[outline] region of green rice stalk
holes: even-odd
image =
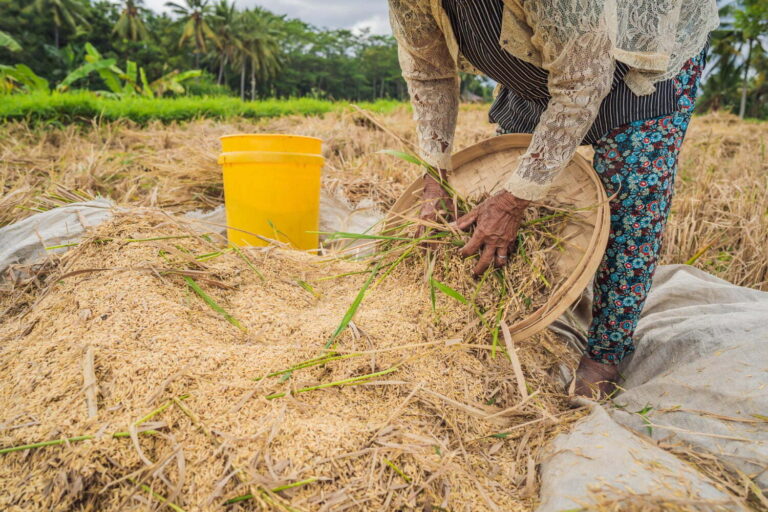
[[[395,463],[391,461],[386,458],[383,458],[384,462],[408,483],[412,483],[412,478],[405,474]]]
[[[176,512],[186,512],[183,508],[176,504],[172,502],[168,501],[168,499],[154,491],[150,487],[145,484],[140,484],[139,487],[143,490],[149,494],[158,501]],[[133,479],[129,479],[135,486],[138,483]]]
[[[271,492],[275,493],[299,487],[310,484],[315,482],[319,479],[315,477],[307,479],[282,486],[274,487],[276,488],[271,489]],[[254,498],[254,494],[249,494],[241,496],[230,499],[225,502],[226,505],[234,504],[240,502],[249,500]]]
[[[96,435],[85,435],[68,438],[46,441],[0,449],[0,455],[14,452],[59,445],[95,439]],[[131,436],[131,432],[116,432],[111,435],[112,438],[127,438]],[[155,430],[148,430],[137,433],[147,435],[155,435],[160,433]]]
[[[357,271],[345,273],[340,274],[332,276],[328,276],[316,279],[317,283],[318,282],[329,280],[356,275],[369,273],[368,269],[361,271]]]
[[[79,242],[74,242],[76,243],[72,243],[57,245],[53,246],[45,247],[45,250],[53,250],[63,248],[67,248],[77,246],[79,245]]]
[[[424,241],[437,239],[446,237],[451,235],[451,233],[446,231],[443,231],[417,238],[406,236],[395,236],[362,234],[343,232],[310,232],[313,233],[328,235],[327,240],[343,240],[347,239],[352,240],[357,240],[361,239],[366,240],[393,241],[406,241],[410,242],[417,241]]]
[[[496,315],[494,325],[492,332],[492,344],[491,357],[494,358],[496,357],[496,353],[499,347],[499,332],[504,312],[506,308],[506,304],[503,299],[499,304]]]
[[[305,281],[301,280],[296,280],[296,284],[297,284],[303,289],[312,295],[316,298],[320,298],[320,294],[317,292],[315,290],[310,284]]]
[[[85,435],[62,439],[47,441],[7,448],[0,450],[0,455],[13,452],[58,445],[87,440],[95,439],[95,435]],[[138,420],[132,425],[138,426],[149,421],[169,408],[174,402],[174,400],[168,400],[167,402]],[[130,432],[118,432],[112,434],[112,438],[119,438],[130,437]],[[147,430],[137,433],[139,434],[154,435],[160,433],[155,430]],[[184,400],[190,397],[188,395],[181,395],[177,400]]]
[[[291,373],[297,370],[303,369],[315,366],[320,366],[329,362],[347,359],[362,356],[363,354],[354,353],[342,355],[340,355],[333,353],[328,354],[328,355],[302,362],[289,368],[271,373],[264,376],[253,379],[254,381],[258,381],[269,378]]]
[[[472,296],[469,301],[475,313],[480,320],[483,325],[490,331],[492,330],[488,324],[484,313],[477,304],[476,300],[480,292],[488,277],[496,271],[489,269],[484,272],[480,280],[475,287]]]
[[[247,256],[243,252],[240,248],[233,244],[231,248],[232,248],[237,254],[249,267],[262,281],[266,280],[263,274],[255,267]]]
[[[382,371],[342,380],[334,382],[328,383],[302,388],[294,391],[272,394],[265,397],[268,400],[284,397],[289,394],[293,395],[332,387],[340,387],[353,384],[358,384],[368,380],[395,372],[399,369],[399,365]]]
[[[380,154],[386,154],[425,168],[428,174],[429,174],[441,185],[443,189],[456,199],[457,205],[466,211],[466,201],[458,194],[456,190],[451,187],[438,171],[433,166],[414,155],[396,150],[386,149],[377,152]]]
[[[182,239],[197,238],[205,235],[179,235],[177,236],[163,236],[148,238],[131,238],[120,240],[128,243],[137,243],[153,241],[170,240],[178,239]],[[104,239],[104,241],[111,241],[114,239]]]
[[[247,333],[247,329],[241,325],[237,319],[236,319],[215,302],[215,300],[205,293],[195,280],[193,278],[186,276],[182,276],[190,288],[198,294],[207,305],[216,312],[220,314],[230,323],[242,331]]]
[[[341,322],[329,339],[326,343],[324,348],[328,349],[333,345],[338,337],[348,326],[360,306],[364,297],[374,278],[375,278],[382,266],[382,263],[378,262],[371,272],[368,278],[343,317]]]
[[[712,247],[717,241],[716,239],[706,244],[702,247],[690,258],[684,263],[687,265],[692,265]]]
[[[414,223],[413,221],[407,221],[402,224],[401,224],[387,228],[381,230],[380,234],[382,234],[401,231],[415,224]]]
[[[372,289],[377,287],[402,261],[412,253],[420,241],[416,241],[411,243],[401,256],[396,259],[387,269],[384,273],[371,288]]]
[[[433,280],[430,276],[429,280],[430,286],[430,296],[431,308],[433,313],[436,312],[436,293],[435,291],[436,289],[433,282]]]
[[[468,304],[468,299],[460,293],[452,288],[430,277],[430,284],[435,288],[439,290],[446,295],[453,298],[459,302],[463,304]]]
[[[569,216],[573,213],[570,211],[566,212],[559,212],[552,214],[544,216],[539,217],[526,222],[521,225],[522,228],[528,227],[542,223],[551,220]]]
[[[198,261],[208,261],[228,253],[232,251],[232,247],[221,251],[214,252],[201,255],[194,258]]]
[[[162,405],[153,411],[152,411],[134,423],[135,426],[138,426],[146,422],[168,409],[174,402],[172,399],[167,401]],[[191,395],[182,395],[178,397],[179,400],[183,400],[187,399]]]

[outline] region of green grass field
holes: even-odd
[[[256,101],[245,101],[231,97],[192,97],[156,98],[130,97],[122,99],[107,99],[86,91],[64,93],[0,95],[0,121],[18,120],[33,123],[90,123],[93,119],[110,120],[129,119],[140,124],[155,120],[165,122],[184,121],[202,118],[225,119],[237,117],[254,119],[277,117],[288,115],[319,115],[348,108],[352,103],[307,98],[293,99],[272,99]],[[361,107],[379,113],[388,113],[404,103],[388,100],[379,100],[372,103],[359,103]]]

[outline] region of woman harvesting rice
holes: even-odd
[[[611,199],[611,235],[594,284],[593,318],[588,337],[588,349],[577,368],[576,394],[588,396],[611,393],[619,376],[617,364],[634,349],[633,335],[652,280],[673,193],[678,154],[691,116],[704,61],[709,32],[719,25],[716,0],[389,0],[391,23],[399,46],[400,64],[411,95],[422,157],[445,177],[450,173],[450,159],[459,101],[458,70],[484,74],[501,84],[500,91],[490,111],[490,120],[499,125],[499,133],[532,132],[531,144],[515,169],[509,169],[504,189],[455,222],[462,231],[474,226],[473,235],[461,251],[464,256],[480,253],[473,273],[480,274],[493,264],[505,265],[526,207],[544,196],[555,177],[566,166],[580,143],[591,144],[595,151],[594,165]],[[422,219],[434,221],[450,214],[450,198],[436,178],[424,175]]]

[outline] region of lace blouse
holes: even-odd
[[[655,90],[654,84],[674,76],[685,61],[701,52],[709,34],[719,23],[715,0],[503,0],[505,5],[499,44],[514,56],[547,71],[550,100],[533,133],[532,142],[516,169],[510,169],[505,187],[518,197],[533,200],[543,197],[555,177],[570,159],[594,121],[602,100],[610,91],[617,60],[630,67],[623,79],[636,95],[647,95]],[[458,70],[478,73],[460,52],[451,25],[440,0],[389,0],[392,28],[399,45],[400,63],[412,100],[422,158],[435,167],[449,169],[459,101]]]

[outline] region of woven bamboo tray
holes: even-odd
[[[608,239],[610,226],[610,209],[604,188],[597,174],[587,160],[577,153],[562,173],[558,176],[549,192],[547,200],[552,204],[578,210],[569,217],[569,221],[562,234],[567,250],[560,253],[554,263],[555,274],[562,277],[545,304],[528,316],[510,326],[510,331],[515,341],[527,338],[545,329],[576,301],[590,282],[601,262]],[[516,168],[518,160],[526,151],[531,139],[529,134],[508,134],[484,140],[455,154],[452,159],[454,169],[449,179],[451,186],[464,197],[492,194],[499,190],[505,174]],[[408,188],[389,211],[387,227],[403,217],[413,217],[417,212],[422,183],[420,178]]]

